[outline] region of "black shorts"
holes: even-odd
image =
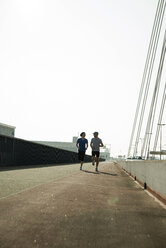
[[[100,153],[99,151],[92,151],[92,156],[93,156],[96,157],[94,156],[99,157]]]
[[[84,161],[85,153],[85,151],[78,151],[78,158],[80,161]]]

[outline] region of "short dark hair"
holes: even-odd
[[[83,134],[85,134],[85,132],[81,132],[80,136],[82,137]]]

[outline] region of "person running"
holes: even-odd
[[[95,165],[95,160],[96,162],[96,172],[98,172],[99,159],[100,153],[100,147],[104,147],[103,146],[102,140],[98,137],[99,133],[98,132],[94,132],[94,134],[93,132],[94,138],[91,139],[91,141],[90,145],[92,149],[92,164]]]
[[[79,135],[82,137],[78,139],[76,145],[78,149],[78,157],[81,163],[80,168],[81,171],[82,169],[82,168],[84,161],[85,153],[88,147],[88,140],[85,138],[86,134],[87,133],[83,132]]]

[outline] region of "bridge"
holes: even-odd
[[[166,96],[166,84],[162,77],[165,63],[166,43],[166,32],[162,33],[166,4],[166,0],[159,0],[153,26],[140,89],[129,145],[127,159],[122,161],[105,161],[100,158],[99,172],[96,172],[94,167],[91,163],[91,156],[86,154],[82,172],[79,168],[79,163],[77,153],[63,149],[20,139],[14,137],[14,126],[11,131],[11,136],[4,134],[0,136],[0,248],[53,248],[70,247],[83,248],[87,247],[102,248],[166,248],[166,167],[165,152],[162,141],[165,136],[163,130],[165,125],[164,116]],[[154,81],[152,75],[156,65],[157,71]],[[160,53],[157,60],[157,50]]]

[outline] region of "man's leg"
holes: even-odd
[[[99,157],[96,157],[96,171],[98,171],[99,159]]]
[[[95,156],[92,156],[92,165],[95,165]]]
[[[81,152],[81,160],[80,158],[81,162],[80,170],[82,170],[82,167],[84,162],[85,152]]]
[[[99,159],[99,154],[101,153],[97,152],[96,153],[96,172],[98,172]]]
[[[92,165],[95,165],[95,154],[93,150],[92,153]]]
[[[81,163],[80,170],[82,170],[83,162],[82,160]]]
[[[83,162],[82,163],[83,158],[82,160],[82,154],[80,150],[78,153],[78,158],[80,161],[80,170],[82,170],[82,166]]]

